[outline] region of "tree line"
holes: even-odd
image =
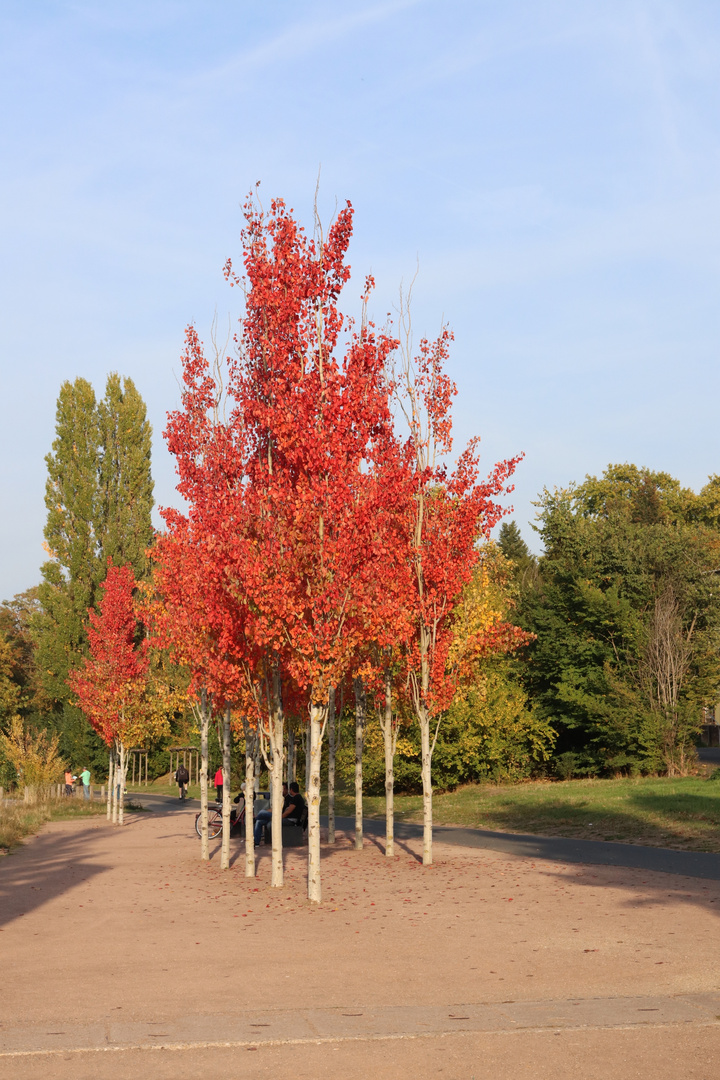
[[[583,482],[564,490],[544,491],[540,497],[537,528],[545,553],[534,559],[514,523],[502,526],[498,545],[514,565],[520,596],[517,619],[533,637],[517,667],[522,683],[537,711],[555,730],[554,771],[561,776],[602,776],[617,773],[686,773],[694,761],[696,745],[706,710],[716,707],[720,686],[720,478],[713,476],[698,495],[667,474],[626,464],[609,466],[601,477],[587,476]]]

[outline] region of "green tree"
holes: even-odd
[[[96,398],[91,384],[84,378],[62,384],[57,405],[56,434],[51,453],[46,456],[48,471],[45,499],[48,514],[44,534],[49,560],[41,567],[42,581],[38,589],[42,609],[35,626],[38,645],[38,661],[48,695],[55,708],[62,710],[70,695],[66,682],[67,675],[80,659],[86,642],[85,627],[88,609],[94,605],[96,590],[102,575],[100,553],[96,528],[98,516],[99,434]]]
[[[38,596],[39,587],[33,587],[0,604],[0,637],[7,643],[11,658],[9,678],[17,688],[17,711],[34,722],[47,711],[48,703],[37,664],[36,643],[32,630],[34,622],[42,610]]]
[[[537,559],[531,552],[520,531],[515,521],[511,520],[510,522],[503,522],[499,531],[498,546],[503,555],[514,568],[514,576],[517,581],[526,584],[534,579],[537,571]]]
[[[107,381],[105,396],[98,406],[99,438],[100,445],[98,509],[96,529],[102,552],[103,566],[110,557],[116,565],[130,564],[137,579],[143,579],[147,574],[146,551],[153,539],[151,516],[153,504],[153,483],[151,473],[151,428],[147,420],[145,403],[131,380],[111,373]]]
[[[44,540],[50,559],[44,564],[38,594],[41,607],[32,624],[37,647],[37,662],[52,711],[51,720],[60,733],[62,753],[76,764],[98,764],[104,757],[103,747],[78,708],[71,704],[67,678],[87,653],[87,612],[96,605],[99,585],[105,579],[108,556],[118,565],[129,564],[139,579],[147,573],[145,551],[153,536],[151,520],[153,486],[150,469],[150,430],[143,401],[131,380],[109,375],[104,399],[98,404],[92,385],[83,378],[62,385],[57,405],[56,436],[46,460],[48,471],[45,499],[48,513]]]
[[[539,528],[545,547],[534,586],[522,593],[521,622],[536,635],[524,672],[525,685],[540,712],[559,733],[557,752],[564,768],[583,775],[617,770],[684,771],[688,766],[701,720],[701,705],[716,701],[720,682],[718,658],[720,608],[717,581],[720,535],[700,520],[699,498],[668,475],[629,465],[617,465],[571,489],[543,492]]]

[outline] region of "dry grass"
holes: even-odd
[[[105,804],[76,799],[63,799],[48,800],[34,805],[27,805],[21,802],[6,800],[0,803],[0,854],[6,854],[21,843],[23,839],[29,835],[36,834],[48,821],[101,815],[106,813]]]

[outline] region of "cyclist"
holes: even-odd
[[[178,785],[180,794],[179,795],[180,800],[183,801],[186,796],[186,786],[189,781],[189,774],[185,764],[179,764],[175,774],[175,779]]]

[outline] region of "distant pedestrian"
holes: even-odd
[[[223,798],[223,771],[221,766],[216,772],[214,782],[216,789],[216,802],[222,802]]]
[[[89,800],[90,796],[90,782],[91,776],[90,772],[86,766],[80,774],[80,778],[83,788],[84,799]]]
[[[65,789],[65,795],[70,797],[73,793],[73,784],[74,778],[71,770],[66,770],[64,775]]]
[[[179,797],[181,801],[185,799],[186,795],[186,787],[189,781],[189,774],[185,764],[179,764],[175,774],[175,779],[179,789]]]

